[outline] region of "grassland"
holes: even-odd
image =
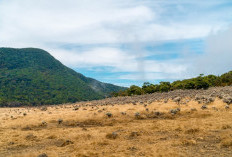
[[[104,105],[93,105],[89,102],[78,104],[69,104],[56,106],[23,108],[0,108],[0,157],[36,157],[41,154],[45,153],[48,157],[70,157],[74,156],[87,157],[96,157],[100,156],[121,157],[126,156],[130,157],[135,156],[161,156],[165,157],[186,156],[232,156],[232,109],[225,108],[226,104],[221,99],[217,98],[214,101],[207,104],[207,108],[202,109],[202,104],[190,98],[186,97],[181,99],[183,103],[175,102],[171,99],[167,100],[154,100],[148,104],[144,103],[131,103]],[[169,110],[178,108],[181,110],[175,114],[171,114]],[[111,116],[106,116],[107,112],[113,115]]]

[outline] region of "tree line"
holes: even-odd
[[[205,76],[202,74],[201,74],[197,77],[189,79],[182,80],[178,80],[171,83],[169,82],[161,82],[158,84],[154,84],[147,82],[144,83],[142,87],[141,87],[134,85],[130,86],[127,90],[112,93],[112,96],[127,96],[138,95],[149,94],[157,92],[166,92],[175,90],[180,89],[208,89],[209,87],[224,86],[228,86],[232,85],[232,71],[229,72],[224,74],[223,74],[220,76],[211,75]]]

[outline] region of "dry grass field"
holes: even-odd
[[[158,156],[163,157],[174,156],[225,156],[232,157],[232,109],[224,107],[227,105],[221,99],[217,98],[212,102],[208,103],[204,109],[203,104],[187,97],[180,100],[187,103],[177,103],[170,99],[165,101],[161,100],[156,100],[148,104],[142,103],[130,103],[110,105],[91,105],[91,102],[79,104],[71,104],[55,106],[22,108],[0,108],[0,157],[36,157],[40,155],[40,157],[70,157],[74,156],[81,157],[92,157],[105,156],[109,157],[138,156]],[[178,108],[181,110],[174,110],[173,114],[169,110]]]

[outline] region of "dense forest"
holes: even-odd
[[[86,77],[63,65],[59,61],[52,57],[49,53],[45,51],[40,49],[30,48],[21,49],[5,48],[0,48],[0,106],[11,106],[32,105],[55,104],[100,99],[110,96],[110,93],[115,92],[126,89],[126,88],[121,87],[110,84],[103,83],[93,79]]]
[[[161,82],[158,84],[152,84],[148,82],[145,82],[142,87],[137,86],[133,85],[129,88],[125,90],[117,92],[113,92],[112,95],[115,96],[129,96],[136,95],[149,94],[157,92],[166,92],[178,89],[206,89],[210,87],[221,86],[228,86],[232,85],[232,71],[229,72],[224,74],[223,74],[220,76],[211,75],[205,76],[202,74],[199,76],[195,78],[187,79],[181,81],[181,80],[174,81],[173,83],[167,82]]]

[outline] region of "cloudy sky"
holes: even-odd
[[[228,71],[232,70],[232,0],[130,0],[0,0],[0,47],[12,47],[16,48],[33,47],[41,48],[47,51],[67,66],[89,77],[92,77],[104,82],[114,83],[118,85],[129,86],[133,84],[142,85],[142,82],[147,81],[157,83],[162,80],[169,81],[197,76],[201,73],[218,75]]]

